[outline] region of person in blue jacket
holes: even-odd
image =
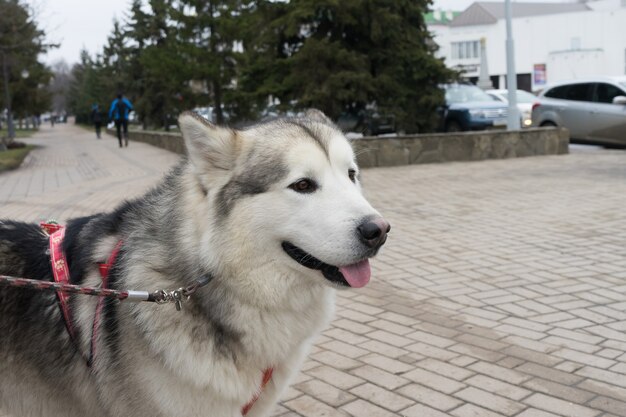
[[[119,142],[119,146],[122,147],[122,127],[126,148],[128,145],[128,120],[129,112],[133,110],[132,103],[120,93],[112,102],[109,112],[109,120],[114,121],[116,127],[117,135]]]

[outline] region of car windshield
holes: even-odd
[[[520,90],[518,90],[517,93],[516,97],[518,103],[532,103],[536,101],[537,97],[534,95],[526,91]]]
[[[496,100],[490,96],[478,87],[470,85],[458,85],[449,85],[445,86],[445,99],[448,104],[452,104],[470,102],[482,102],[486,101],[491,102]]]
[[[618,83],[622,88],[622,89],[626,90],[626,82],[618,82]]]

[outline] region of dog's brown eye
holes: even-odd
[[[302,193],[310,193],[314,192],[317,188],[317,184],[312,180],[308,179],[301,179],[288,186],[292,189],[297,192]]]
[[[356,171],[353,169],[349,169],[348,174],[350,179],[354,184],[356,180]]]

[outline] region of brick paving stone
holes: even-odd
[[[566,361],[564,361],[556,365],[552,368],[558,370],[568,373],[573,373],[584,366],[578,363],[574,362]]]
[[[376,340],[370,340],[358,345],[360,349],[361,348],[366,349],[370,351],[379,353],[392,358],[397,358],[404,355],[408,354],[410,352],[408,350],[395,347],[381,342]]]
[[[456,340],[464,343],[480,347],[485,349],[497,351],[509,346],[508,344],[495,341],[492,339],[471,334],[462,334],[457,337]]]
[[[272,415],[284,417],[368,415],[420,417],[505,415],[519,409],[514,417],[592,416],[622,416],[626,393],[626,218],[620,214],[626,204],[624,152],[598,149],[574,152],[570,155],[434,165],[422,165],[362,170],[365,195],[394,225],[387,245],[372,263],[373,280],[366,288],[338,293],[336,320],[321,334],[301,370]],[[68,124],[44,128],[27,142],[39,145],[18,170],[0,174],[0,217],[37,221],[52,217],[61,220],[111,209],[121,201],[143,194],[178,160],[178,156],[137,142],[122,150],[111,137],[96,142],[91,133]]]
[[[529,390],[516,385],[511,384],[483,375],[476,375],[464,381],[464,382],[470,385],[491,393],[508,398],[512,400],[518,401],[530,395],[532,391]]]
[[[404,417],[447,417],[450,415],[448,414],[420,404],[416,404],[416,405],[408,408],[404,410],[402,410],[401,415]]]
[[[443,360],[450,360],[460,355],[459,354],[448,350],[439,348],[423,343],[416,343],[405,347],[405,349],[415,352],[428,357]]]
[[[323,348],[328,350],[353,359],[368,354],[369,352],[368,350],[359,348],[350,344],[345,343],[336,340],[332,340],[325,343],[320,343],[319,346]]]
[[[332,351],[322,350],[309,356],[312,358],[324,364],[329,365],[341,370],[352,369],[357,367],[361,365],[361,362],[354,360],[340,354],[338,354]]]
[[[311,380],[295,385],[298,390],[314,398],[318,399],[331,406],[338,407],[346,403],[354,400],[355,396],[343,390],[337,388],[331,385],[316,379],[311,379]]]
[[[536,364],[532,363],[526,363],[516,368],[516,371],[521,372],[527,375],[532,375],[559,383],[568,385],[572,385],[580,382],[583,378],[577,375]]]
[[[442,411],[446,411],[456,407],[462,404],[462,401],[449,395],[444,394],[418,384],[410,384],[399,389],[398,392],[409,398],[410,398],[420,403]]]
[[[492,364],[482,361],[481,361],[467,367],[472,370],[486,375],[500,380],[514,384],[519,384],[531,378],[531,376],[525,373],[515,370],[511,370],[504,367]]]
[[[346,417],[348,414],[335,408],[331,407],[316,399],[307,395],[304,395],[284,403],[286,407],[305,417]]]
[[[396,375],[407,372],[414,367],[402,361],[392,359],[382,355],[372,353],[368,355],[359,358],[360,361],[379,368]]]
[[[450,415],[457,417],[503,417],[503,414],[497,413],[475,405],[473,404],[464,404],[464,405],[452,411]]]
[[[464,400],[489,409],[498,413],[509,416],[513,415],[523,410],[525,406],[517,402],[474,387],[469,387],[454,394],[454,396]]]
[[[562,349],[552,353],[553,355],[564,359],[596,367],[605,369],[610,367],[616,364],[615,360],[606,359],[601,357],[588,354],[580,352],[570,349]]]
[[[337,370],[325,365],[308,370],[307,374],[326,382],[338,388],[345,389],[349,389],[366,381],[362,379],[354,376],[342,371]]]
[[[417,368],[407,373],[403,374],[404,377],[410,379],[410,380],[444,393],[450,394],[464,388],[467,384],[460,383],[452,379],[444,377],[428,371]]]
[[[460,356],[454,357],[454,358],[448,361],[450,363],[454,365],[462,367],[466,367],[471,364],[476,362],[478,360],[477,359],[467,356],[462,355]]]
[[[626,415],[626,401],[619,401],[611,398],[603,397],[597,397],[588,403],[588,406],[591,407],[602,410],[619,415]],[[626,400],[626,398],[623,399]]]
[[[369,365],[367,365],[351,370],[352,374],[389,389],[393,390],[409,383],[410,381],[403,377],[390,373]]]
[[[473,375],[474,373],[466,369],[435,359],[431,358],[427,358],[417,363],[419,367],[444,376],[460,381],[469,377]]]
[[[595,393],[593,393],[569,386],[546,380],[539,378],[534,378],[534,379],[527,381],[523,384],[524,387],[535,392],[539,392],[569,401],[574,403],[583,404],[595,396]]]
[[[580,342],[578,341],[557,336],[549,336],[541,340],[542,342],[554,345],[555,346],[567,347],[576,351],[587,353],[592,353],[596,352],[601,349],[601,347],[593,344]]]
[[[587,332],[575,331],[563,329],[553,329],[549,331],[548,330],[548,334],[558,336],[567,339],[571,339],[579,342],[591,344],[598,344],[604,340],[604,338],[592,335]]]
[[[524,400],[524,403],[539,409],[565,416],[578,417],[594,417],[599,415],[602,412],[588,407],[578,405],[546,395],[538,393],[536,393]]]
[[[621,374],[592,367],[588,366],[585,366],[576,371],[576,374],[585,377],[608,383],[614,385],[621,387],[626,388],[626,378]]]
[[[350,415],[356,417],[366,416],[377,417],[392,417],[396,415],[396,414],[361,399],[359,399],[341,407],[341,410],[346,411]]]
[[[357,345],[361,343],[365,343],[370,340],[366,337],[352,333],[343,329],[333,327],[329,330],[325,331],[323,334],[326,336],[336,340],[350,344]]]
[[[595,353],[597,355],[605,358],[621,360],[617,357],[623,355],[623,352],[618,350],[612,349],[603,349]]]
[[[411,397],[411,399],[404,397],[386,389],[384,389],[372,384],[366,383],[350,390],[351,393],[363,399],[392,411],[397,411],[405,408],[415,403],[415,398]],[[396,391],[402,393],[402,390]]]
[[[455,345],[448,348],[450,351],[469,356],[472,356],[477,359],[488,361],[496,362],[502,359],[505,355],[501,353],[468,344],[461,343]]]
[[[508,355],[513,356],[521,360],[533,362],[546,366],[553,366],[563,361],[562,359],[554,357],[532,349],[528,349],[524,347],[518,346],[511,346],[501,351]]]
[[[497,362],[496,361],[496,365],[507,368],[512,369],[524,363],[524,361],[518,358],[511,356],[502,359]]]
[[[518,415],[517,417],[558,417],[558,415],[541,410],[540,410],[533,408],[528,408]]]

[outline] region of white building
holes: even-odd
[[[536,3],[512,2],[513,32],[515,43],[515,59],[518,88],[533,91],[541,90],[547,83],[599,75],[626,75],[626,0],[597,0],[577,3]],[[486,39],[488,69],[494,88],[506,88],[506,52],[505,48],[506,34],[504,2],[476,2],[449,22],[430,22],[429,26],[435,41],[440,47],[439,56],[444,57],[449,67],[463,70],[466,78],[475,82],[480,74],[480,38]]]

